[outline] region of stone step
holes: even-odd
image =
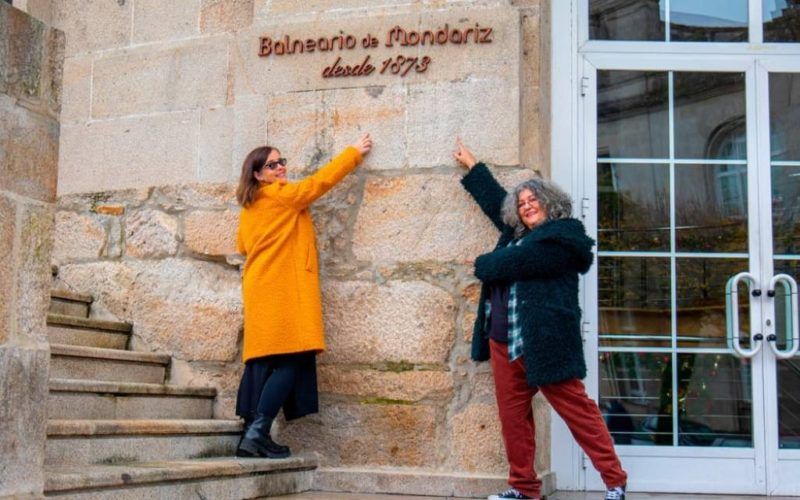
[[[313,472],[317,465],[316,458],[303,456],[284,459],[240,459],[233,457],[107,465],[49,466],[45,468],[45,496],[85,500],[105,499],[126,500],[193,498],[225,499],[258,498],[310,491],[313,481]]]
[[[213,402],[217,391],[213,388],[176,386],[172,385],[131,383],[65,379],[51,379],[48,403],[48,415],[57,416],[61,419],[209,419],[213,416]]]
[[[115,349],[126,349],[133,326],[128,323],[81,318],[56,314],[48,314],[47,318],[48,336],[50,343],[88,346],[93,347]]]
[[[162,460],[181,460],[197,458],[234,456],[242,426],[239,420],[50,420],[47,425],[46,464],[60,465],[75,464],[114,464]]]
[[[50,378],[69,379],[162,384],[165,380],[166,371],[171,359],[169,355],[156,353],[139,352],[61,344],[51,344]]]
[[[84,318],[88,318],[93,298],[89,295],[76,293],[68,290],[58,289],[53,289],[50,296],[51,298],[49,312],[54,314]]]

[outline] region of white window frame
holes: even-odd
[[[743,54],[766,56],[778,61],[800,57],[800,43],[763,43],[763,28],[762,5],[760,0],[751,0],[748,5],[750,42],[727,43],[595,41],[589,40],[588,6],[590,0],[551,0],[551,153],[551,177],[577,200],[578,217],[583,217],[587,206],[583,191],[582,170],[588,162],[583,156],[586,149],[581,94],[586,83],[582,77],[584,58],[589,57],[594,61],[607,60],[623,61],[626,54],[633,56],[651,55],[666,66],[671,58],[685,60],[687,56],[697,56],[701,59],[712,57],[718,61],[731,60]],[[558,490],[586,490],[586,467],[591,467],[561,419],[553,413],[551,428],[551,471],[555,473]],[[596,373],[598,368],[596,356],[587,356],[587,368],[590,373]],[[590,394],[597,395],[597,387],[586,387]],[[586,303],[586,287],[582,287],[581,300]],[[663,66],[654,62],[656,68]]]

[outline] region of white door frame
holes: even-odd
[[[630,476],[629,487],[637,491],[766,494],[764,424],[760,410],[763,398],[761,379],[761,357],[752,358],[752,399],[754,408],[752,426],[753,448],[724,448],[617,445],[617,451]],[[629,57],[622,63],[613,55],[597,53],[583,55],[582,77],[590,90],[583,98],[584,116],[583,198],[592,206],[597,206],[596,165],[596,72],[603,70],[736,72],[745,74],[746,112],[749,119],[747,130],[747,165],[755,165],[757,133],[751,122],[755,120],[755,62],[731,56],[709,60],[693,59],[681,54],[669,54],[654,58],[636,54]],[[585,303],[583,307],[587,334],[585,351],[589,373],[587,380],[587,391],[596,401],[599,395],[597,374],[598,368],[597,328],[599,323],[597,303],[596,286],[585,286],[584,291]],[[748,218],[749,270],[757,269],[760,264],[758,222],[758,173],[755,168],[748,168]],[[760,299],[749,297],[751,308],[751,332],[759,332],[762,319]],[[586,468],[586,490],[603,489],[603,484],[595,470]],[[590,236],[596,239],[597,210],[586,210],[584,218]],[[587,285],[598,283],[598,269],[595,265],[586,276]],[[675,203],[670,203],[671,211],[675,211]],[[678,396],[673,389],[674,402]],[[669,348],[665,352],[678,353]],[[673,371],[673,385],[677,375]],[[654,470],[663,472],[654,475]],[[675,190],[670,189],[673,198]]]
[[[573,199],[579,199],[580,172],[578,154],[582,149],[583,134],[578,133],[580,79],[578,65],[579,32],[578,27],[578,0],[550,0],[551,10],[551,96],[551,178],[572,195]],[[584,456],[561,419],[551,410],[551,471],[555,473],[557,488],[563,490],[585,490],[585,467]]]
[[[553,0],[551,4],[551,110],[551,144],[552,178],[569,192],[576,201],[587,228],[596,228],[596,214],[587,203],[595,195],[585,188],[584,176],[595,164],[593,127],[585,117],[585,109],[596,109],[596,92],[584,92],[593,85],[594,67],[667,70],[672,66],[685,70],[747,71],[747,116],[750,121],[768,124],[767,71],[799,72],[800,44],[722,43],[653,43],[588,41],[588,24],[588,0]],[[792,467],[800,466],[800,450],[777,450],[776,401],[765,401],[765,421],[753,422],[755,448],[745,450],[754,454],[756,482],[751,490],[730,490],[737,493],[800,494],[796,486],[780,484],[779,478],[789,473],[774,466],[765,471],[765,462]],[[555,472],[559,489],[568,490],[598,489],[596,475],[560,418],[553,414],[551,430],[551,470]],[[761,232],[757,236],[761,242],[771,242],[771,213],[754,214],[752,199],[769,195],[769,182],[759,181],[753,168],[748,168],[748,191],[751,215],[760,218],[750,229]],[[752,124],[748,129],[748,165],[769,166],[769,128],[761,125],[757,132]],[[595,336],[587,345],[587,368],[592,375],[587,389],[592,396],[597,397],[597,351]],[[761,268],[760,282],[772,271],[771,247],[764,252],[750,248],[751,267]],[[760,41],[763,37],[760,1],[750,1],[750,40]],[[587,287],[583,286],[581,296],[585,312],[595,315],[597,298],[588,296]],[[775,372],[774,357],[759,353],[759,370]],[[728,448],[706,454],[736,458],[743,450]],[[753,384],[754,398],[763,401],[764,385]],[[596,325],[595,318],[587,315],[587,326]],[[676,491],[672,485],[664,485],[664,491]],[[596,279],[596,269],[586,279]],[[751,262],[760,255],[761,262]],[[714,492],[728,491],[717,487]],[[750,321],[757,321],[755,313]]]
[[[765,408],[765,428],[767,463],[773,465],[767,469],[768,494],[773,495],[800,496],[800,483],[797,479],[800,468],[800,450],[794,449],[780,450],[778,444],[778,408],[777,391],[766,391]],[[759,57],[757,65],[757,86],[759,106],[757,110],[759,122],[765,125],[760,128],[758,136],[758,167],[761,178],[760,195],[763,199],[769,199],[771,195],[771,149],[769,123],[769,74],[774,73],[800,73],[800,57],[789,58],[782,56]],[[763,280],[767,283],[774,274],[772,212],[765,210],[759,222],[762,228],[762,243],[765,247],[761,264]],[[764,358],[764,382],[777,384],[776,374],[777,360],[770,350],[761,354]],[[764,320],[769,319],[775,323],[775,313],[771,304],[764,308]],[[787,481],[787,477],[794,480]]]

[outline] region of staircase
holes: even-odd
[[[214,388],[166,385],[170,356],[166,354],[128,351],[127,347],[132,328],[131,324],[90,319],[92,297],[63,290],[53,290],[47,323],[51,350],[50,381],[45,467],[45,496],[84,499],[175,499],[179,498],[226,499],[253,498],[300,492],[311,489],[316,460],[310,457],[293,457],[281,460],[259,459],[238,459],[233,456],[241,429],[240,421],[213,420]]]

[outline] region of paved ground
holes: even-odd
[[[436,497],[388,495],[351,494],[316,492],[310,492],[301,494],[279,497],[283,500],[390,500],[444,500],[444,497]],[[625,500],[746,500],[768,499],[773,500],[797,500],[797,497],[774,497],[723,495],[696,495],[630,493]],[[548,496],[546,500],[602,500],[604,495],[600,492],[557,492],[552,495]],[[449,500],[456,500],[453,496]]]

